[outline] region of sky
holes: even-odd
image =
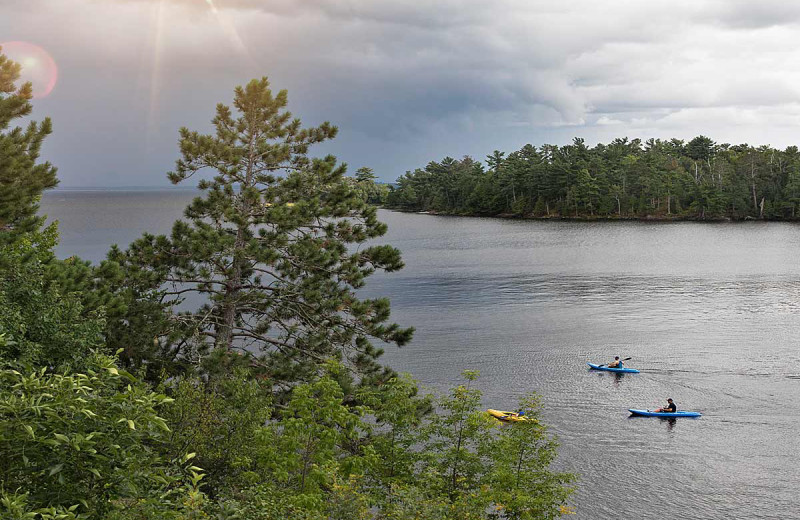
[[[445,156],[483,158],[496,149],[510,153],[526,144],[565,144],[580,136],[590,145],[620,137],[689,139],[703,133],[718,142],[785,145],[800,144],[800,57],[800,3],[782,1],[702,0],[561,0],[0,0],[0,42],[25,42],[47,51],[57,68],[57,80],[49,94],[41,87],[32,118],[52,117],[55,131],[46,141],[43,156],[58,166],[62,186],[164,186],[176,158],[179,127],[210,133],[215,104],[231,102],[233,87],[266,75],[275,90],[288,89],[290,110],[310,126],[329,121],[340,128],[337,139],[311,150],[314,155],[334,154],[351,169],[369,165],[384,182]],[[33,63],[25,45],[15,43],[18,61]],[[46,70],[32,77],[42,85],[56,77]]]

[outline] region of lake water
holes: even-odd
[[[381,219],[390,225],[384,241],[402,249],[406,268],[398,273],[372,276],[364,293],[390,297],[395,321],[418,328],[413,343],[401,349],[389,349],[384,359],[396,369],[411,372],[426,387],[439,389],[458,382],[462,369],[478,369],[487,407],[512,410],[519,397],[534,390],[544,396],[544,417],[561,440],[559,467],[582,474],[573,503],[580,519],[661,518],[796,518],[800,446],[797,397],[800,392],[800,225],[778,223],[598,223],[521,221],[406,214],[381,210]],[[111,243],[126,244],[144,232],[167,232],[193,194],[185,191],[153,192],[59,192],[45,194],[41,211],[60,221],[62,241],[57,253],[100,260]],[[627,408],[654,408],[663,404],[671,396],[681,409],[702,411],[702,419],[666,420],[628,417]],[[641,374],[618,375],[587,371],[586,361],[606,362],[616,355],[633,358],[626,365],[641,369]]]

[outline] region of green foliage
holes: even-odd
[[[566,487],[572,476],[550,471],[557,445],[537,419],[538,401],[531,399],[522,403],[534,421],[501,427],[480,408],[480,392],[472,387],[477,373],[467,373],[468,381],[438,401],[439,413],[425,415],[431,399],[417,397],[416,384],[406,376],[392,378],[381,388],[363,389],[366,406],[347,405],[340,381],[341,364],[328,364],[322,376],[292,389],[287,406],[271,406],[269,389],[239,373],[216,382],[184,379],[167,383],[174,399],[149,391],[106,356],[94,355],[84,373],[52,373],[44,369],[27,373],[10,369],[0,372],[0,487],[0,512],[11,518],[48,518],[48,514],[78,519],[229,518],[276,520],[286,518],[327,519],[495,518],[555,518],[571,492]],[[199,489],[207,469],[208,486]]]
[[[357,170],[354,178],[346,178],[349,184],[362,200],[368,204],[377,205],[382,205],[386,202],[389,191],[389,186],[385,184],[374,182],[377,178],[371,168],[366,167],[362,167]]]
[[[270,467],[275,481],[284,488],[293,490],[300,495],[314,496],[331,484],[331,476],[341,473],[347,477],[362,472],[365,466],[375,462],[368,459],[374,456],[370,446],[366,452],[354,445],[368,425],[359,419],[366,410],[361,407],[350,408],[344,404],[344,393],[336,378],[336,371],[342,369],[331,364],[327,374],[312,383],[300,385],[293,390],[287,407],[279,412],[278,421],[270,428],[263,430],[261,461],[269,461],[264,467]],[[351,446],[355,449],[350,453],[346,448]]]
[[[421,427],[425,421],[425,417],[432,409],[432,396],[418,396],[418,384],[407,374],[394,377],[379,387],[362,389],[361,399],[368,404],[377,426],[371,431],[370,442],[378,458],[370,473],[368,481],[375,501],[384,504],[394,502],[393,493],[400,486],[406,486],[415,484],[417,466],[420,460],[419,453],[414,449],[423,439]]]
[[[252,470],[258,473],[258,484],[227,494],[222,503],[245,518],[272,520],[284,518],[328,519],[332,518],[427,519],[554,518],[561,515],[571,491],[568,485],[575,477],[550,470],[558,445],[538,420],[538,399],[533,395],[522,402],[532,421],[502,427],[481,409],[481,393],[473,386],[478,373],[466,372],[467,381],[437,401],[438,413],[424,414],[432,398],[418,398],[416,384],[407,376],[395,377],[379,388],[365,389],[367,406],[353,407],[344,405],[344,393],[337,381],[341,366],[328,365],[326,374],[312,382],[294,388],[288,407],[277,410],[276,416],[252,441],[259,453]]]
[[[382,520],[447,520],[457,517],[451,516],[452,506],[448,501],[428,492],[423,486],[411,485],[393,485],[391,491],[391,501],[383,508],[382,515],[378,517]]]
[[[468,371],[464,373],[468,384],[455,387],[448,396],[441,399],[438,404],[442,412],[433,416],[427,428],[428,439],[425,450],[427,466],[434,477],[431,482],[434,492],[447,497],[453,503],[458,503],[465,498],[465,494],[471,494],[481,489],[481,479],[489,471],[493,429],[496,427],[496,420],[481,410],[481,392],[471,386],[479,374]]]
[[[271,388],[264,383],[250,378],[244,369],[235,369],[229,377],[208,380],[186,377],[163,384],[163,390],[174,399],[174,403],[164,411],[163,416],[172,429],[165,439],[167,443],[166,452],[171,460],[191,451],[198,454],[193,462],[204,469],[204,492],[212,496],[253,485],[258,479],[258,474],[253,471],[257,450],[253,441],[263,428],[273,411]]]
[[[48,283],[60,291],[79,301],[83,309],[83,317],[89,318],[98,313],[105,315],[105,326],[102,331],[108,351],[122,349],[121,362],[127,367],[142,375],[149,382],[158,384],[164,374],[174,374],[186,372],[191,359],[181,358],[176,350],[169,348],[171,341],[158,341],[159,334],[170,330],[172,323],[167,310],[174,300],[164,300],[161,293],[153,287],[158,285],[158,277],[126,263],[124,255],[118,248],[112,247],[107,259],[97,266],[73,256],[62,261],[52,257],[46,264],[45,276]],[[173,331],[171,338],[177,337],[180,331]],[[120,264],[126,264],[124,270]]]
[[[546,426],[540,421],[539,412],[541,408],[540,399],[537,395],[529,395],[521,400],[518,407],[525,411],[528,421],[518,422],[503,428],[496,440],[492,452],[492,470],[488,476],[492,491],[492,501],[497,504],[502,515],[509,518],[522,519],[546,519],[557,518],[563,514],[563,507],[572,491],[568,486],[576,478],[570,474],[554,472],[547,470],[556,458],[557,441],[548,434]]]
[[[0,511],[21,518],[42,518],[67,511],[76,518],[94,519],[117,518],[142,518],[135,513],[142,510],[170,513],[186,500],[190,491],[196,491],[199,475],[184,485],[185,469],[180,461],[164,461],[154,448],[170,430],[158,410],[171,400],[163,395],[150,392],[130,375],[118,369],[113,358],[96,354],[87,361],[86,371],[57,373],[23,366],[0,371],[0,489],[4,490]]]
[[[58,237],[55,224],[43,229],[35,213],[40,191],[55,185],[55,168],[35,162],[50,121],[6,132],[11,120],[29,114],[30,85],[14,90],[19,68],[0,55],[0,408],[0,518],[13,520],[292,519],[320,520],[554,518],[569,497],[571,476],[550,471],[557,444],[537,419],[538,401],[523,402],[534,421],[502,429],[481,410],[481,393],[473,386],[478,373],[466,372],[467,382],[440,399],[420,395],[416,382],[377,364],[381,351],[371,341],[406,343],[413,331],[389,323],[389,300],[356,298],[369,274],[402,268],[399,252],[390,246],[361,246],[386,233],[373,205],[387,200],[412,207],[420,196],[434,208],[474,207],[483,212],[550,212],[546,188],[531,190],[524,171],[542,162],[532,146],[508,155],[495,151],[488,170],[470,159],[448,159],[406,176],[391,194],[366,167],[348,179],[333,157],[308,159],[308,148],[337,134],[329,123],[305,130],[286,110],[286,91],[273,95],[265,78],[236,89],[233,110],[219,104],[213,136],[181,129],[181,158],[170,178],[179,183],[208,166],[215,175],[198,183],[204,195],[194,200],[169,237],[145,235],[125,252],[113,247],[106,261],[96,266],[76,258],[57,260],[52,252]],[[590,173],[590,152],[576,139],[577,164],[559,158],[559,177],[579,183],[557,207],[600,211],[605,180]],[[111,348],[152,385],[140,381],[102,352]],[[788,208],[762,200],[759,210],[770,216]],[[201,299],[200,309],[186,311],[186,294]],[[708,193],[706,206],[717,209],[715,193]],[[636,158],[623,160],[625,168],[639,168]]]
[[[55,168],[48,163],[37,163],[43,139],[52,131],[49,118],[40,124],[31,121],[25,130],[18,127],[10,128],[12,121],[30,115],[32,90],[29,82],[17,89],[14,84],[19,79],[20,67],[0,53],[0,339],[0,367],[10,362],[25,362],[39,365],[80,367],[89,351],[102,345],[103,313],[99,307],[86,312],[80,298],[65,291],[50,275],[50,266],[57,263],[52,252],[58,237],[55,223],[42,230],[43,218],[36,215],[39,199],[43,191],[56,185]]]
[[[641,218],[742,219],[746,218],[797,219],[799,155],[796,146],[782,150],[761,146],[719,144],[704,136],[698,136],[688,143],[675,139],[668,141],[652,139],[645,142],[624,138],[590,148],[579,138],[566,146],[543,145],[539,148],[529,145],[507,155],[496,150],[486,161],[487,169],[467,157],[458,162],[448,157],[399,178],[387,197],[386,206],[400,209],[458,214],[582,218]]]
[[[21,68],[19,64],[13,62],[4,56],[0,46],[0,244],[11,242],[20,235],[37,229],[44,220],[36,215],[39,199],[43,190],[54,187],[57,183],[56,170],[49,162],[39,163],[39,155],[44,138],[52,132],[51,121],[47,117],[42,123],[30,122],[25,129],[18,127],[9,128],[13,121],[27,116],[33,111],[29,101],[32,97],[32,87],[29,82],[16,89],[15,83],[19,78]]]
[[[371,446],[358,442],[370,426],[361,419],[366,408],[345,406],[343,389],[337,381],[342,367],[335,364],[328,364],[324,375],[312,382],[299,385],[292,390],[288,404],[277,410],[275,419],[261,428],[251,441],[257,452],[252,468],[258,484],[229,494],[226,503],[242,514],[244,518],[277,520],[285,518],[330,519],[368,518],[369,502],[362,491],[361,480],[365,472],[378,462]]]
[[[481,392],[474,387],[478,372],[466,371],[466,383],[456,387],[438,401],[437,413],[427,416],[417,425],[413,406],[399,406],[399,410],[406,410],[404,425],[414,424],[411,433],[412,442],[394,444],[392,449],[404,451],[403,458],[415,461],[402,467],[409,469],[405,478],[384,479],[384,498],[380,501],[385,518],[398,519],[425,518],[518,518],[522,519],[553,518],[562,515],[571,490],[568,486],[574,479],[573,475],[551,471],[550,464],[555,460],[557,444],[538,419],[539,404],[536,396],[528,396],[519,404],[532,420],[502,426],[481,409]],[[397,399],[390,401],[397,408]]]
[[[385,234],[386,226],[377,220],[375,208],[367,204],[344,178],[345,168],[331,156],[313,160],[306,155],[310,146],[335,137],[337,129],[326,122],[316,128],[306,128],[286,110],[287,92],[273,94],[265,77],[235,90],[234,109],[220,104],[213,122],[217,133],[208,136],[182,128],[180,145],[182,157],[169,177],[176,184],[207,168],[213,171],[213,177],[198,182],[204,195],[195,199],[185,210],[186,220],[176,222],[169,237],[145,235],[122,254],[114,252],[114,259],[126,273],[142,302],[156,301],[167,310],[168,319],[151,328],[161,352],[169,353],[172,361],[203,362],[212,351],[238,351],[246,355],[257,354],[254,362],[272,379],[289,383],[312,379],[321,362],[330,357],[343,359],[365,377],[384,377],[384,371],[376,361],[382,351],[371,344],[372,339],[399,344],[409,341],[412,330],[388,324],[389,304],[385,299],[359,299],[355,292],[376,269],[392,271],[402,267],[399,251],[389,246],[352,247]],[[204,303],[194,310],[181,313],[176,306],[189,294]],[[152,353],[144,349],[127,355],[145,359]],[[202,364],[207,371],[216,368],[209,363]],[[133,315],[119,323],[132,324]],[[134,311],[139,308],[130,301],[129,308]],[[134,344],[147,347],[142,340]]]
[[[30,232],[20,236],[13,242],[0,245],[3,261],[0,271],[0,333],[5,337],[0,347],[0,362],[10,363],[18,361],[41,366],[70,367],[80,368],[92,349],[97,349],[103,346],[102,334],[104,323],[102,312],[85,313],[79,298],[72,294],[62,294],[60,286],[50,281],[47,275],[48,265],[54,261],[52,251],[57,239],[57,230],[54,224],[41,231]]]

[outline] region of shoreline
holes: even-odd
[[[515,220],[593,222],[661,222],[667,223],[678,222],[725,223],[760,223],[776,222],[795,223],[800,222],[800,217],[795,218],[775,219],[747,217],[743,218],[723,217],[711,217],[683,216],[649,215],[641,217],[617,216],[567,216],[553,215],[547,216],[521,215],[508,213],[492,214],[478,214],[443,212],[432,210],[422,211],[383,206],[378,206],[382,209],[404,213],[411,213],[438,216],[482,218],[493,218]]]

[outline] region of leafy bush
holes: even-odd
[[[120,518],[146,518],[137,515],[137,511],[179,512],[189,495],[189,491],[196,491],[201,477],[195,473],[193,483],[187,479],[187,472],[198,472],[199,468],[184,468],[187,457],[180,460],[164,460],[156,449],[170,430],[158,411],[172,399],[149,391],[128,374],[118,369],[112,357],[94,354],[87,362],[87,371],[54,373],[45,368],[3,369],[0,373],[0,488],[3,492],[0,510],[3,518],[43,518],[55,514],[65,514],[84,519],[104,519],[113,514]]]
[[[226,377],[209,380],[185,377],[162,385],[164,391],[175,399],[174,403],[165,409],[163,415],[172,429],[167,435],[167,457],[176,458],[189,451],[196,452],[198,457],[193,461],[205,471],[204,491],[211,496],[234,492],[238,489],[250,486],[259,481],[259,477],[254,471],[257,446],[254,440],[263,429],[273,412],[270,384],[249,378],[246,371],[238,369]]]
[[[344,393],[337,380],[338,365],[328,365],[327,372],[311,383],[298,386],[292,392],[288,406],[275,411],[276,417],[252,440],[258,452],[253,469],[261,483],[224,494],[224,506],[242,518],[264,520],[295,518],[319,520],[362,518],[391,520],[434,519],[549,519],[563,515],[574,475],[551,471],[550,464],[555,459],[557,444],[539,419],[539,400],[532,395],[521,402],[531,420],[504,426],[481,410],[481,394],[473,385],[478,373],[465,372],[468,381],[437,401],[439,413],[421,415],[431,397],[417,398],[417,386],[407,375],[394,378],[362,398],[369,406],[349,407],[343,401]]]

